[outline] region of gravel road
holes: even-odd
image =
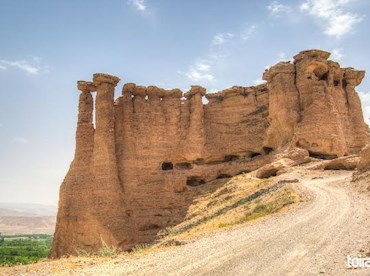
[[[347,269],[346,255],[357,256],[370,240],[369,230],[370,226],[370,199],[358,194],[348,188],[351,172],[339,171],[337,172],[323,172],[323,178],[313,179],[310,175],[302,177],[296,187],[310,196],[309,200],[293,210],[283,214],[277,214],[259,222],[224,231],[199,239],[194,242],[178,247],[169,248],[163,251],[127,259],[122,263],[112,265],[102,265],[77,271],[77,275],[370,275],[370,269]]]

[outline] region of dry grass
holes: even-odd
[[[159,233],[160,245],[168,244],[169,241],[176,241],[180,244],[185,241],[223,228],[241,224],[278,212],[284,209],[288,206],[300,200],[299,196],[293,189],[289,183],[277,182],[270,179],[259,179],[253,178],[245,174],[228,179],[230,180],[216,180],[206,184],[212,187],[208,192],[204,189],[208,187],[202,187],[203,191],[193,191],[200,194],[194,199],[193,203],[189,208],[187,215],[182,223],[174,227],[165,229]]]

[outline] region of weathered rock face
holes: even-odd
[[[357,169],[358,173],[362,173],[368,171],[370,171],[370,144],[363,148],[360,154],[360,160],[357,166]]]
[[[214,94],[206,94],[205,88],[194,86],[184,95],[179,89],[165,90],[154,86],[144,87],[129,83],[123,85],[122,96],[114,101],[114,88],[120,79],[106,74],[95,74],[92,82],[78,82],[78,89],[81,90],[76,138],[76,154],[68,173],[61,187],[57,224],[51,256],[58,257],[69,254],[75,254],[78,249],[92,251],[102,246],[102,242],[127,250],[136,244],[150,242],[161,229],[181,222],[192,199],[189,192],[193,187],[214,179],[231,176],[244,172],[255,170],[271,162],[275,154],[283,148],[290,147],[297,156],[299,162],[309,156],[327,159],[358,153],[369,140],[369,135],[362,116],[361,104],[354,88],[361,82],[365,72],[350,68],[342,69],[337,63],[327,60],[330,54],[320,50],[311,50],[298,53],[294,63],[284,62],[277,64],[263,74],[268,83],[253,87],[242,87],[236,86]],[[93,127],[93,113],[94,105],[91,93],[96,91],[95,114],[96,123]],[[201,102],[204,96],[209,100],[208,105]]]

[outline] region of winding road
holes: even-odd
[[[348,269],[346,255],[356,256],[367,245],[370,240],[369,232],[370,228],[370,199],[360,195],[348,188],[351,172],[324,172],[322,177],[314,179],[312,175],[300,176],[300,182],[295,186],[310,198],[293,210],[286,213],[274,215],[259,222],[220,232],[200,239],[196,241],[182,246],[169,248],[162,251],[132,258],[115,265],[102,265],[81,270],[81,274],[124,275],[370,275],[370,268],[356,269]]]

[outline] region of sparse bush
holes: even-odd
[[[134,246],[131,250],[132,254],[133,252],[134,254],[139,252],[150,247],[150,244],[144,243],[142,244],[138,244]]]
[[[119,250],[116,246],[108,245],[101,237],[102,247],[100,247],[97,253],[98,253],[98,256],[103,257],[115,257],[119,254]]]

